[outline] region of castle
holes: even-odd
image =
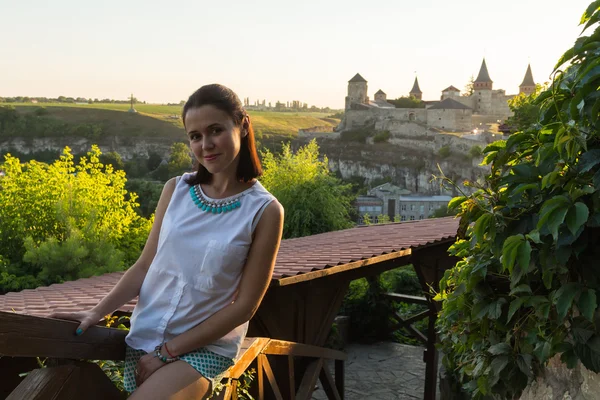
[[[387,130],[393,133],[417,135],[427,135],[430,127],[440,131],[463,132],[469,132],[476,128],[486,124],[504,120],[512,115],[507,102],[516,95],[507,95],[504,89],[493,89],[493,83],[484,58],[479,73],[473,84],[473,93],[468,96],[461,96],[460,90],[452,85],[442,91],[441,100],[431,101],[424,101],[426,108],[397,108],[387,101],[386,95],[381,89],[375,93],[373,102],[369,99],[367,82],[358,72],[348,83],[348,94],[345,100],[345,114],[338,130],[349,130],[364,127],[372,127],[381,131]],[[519,87],[519,93],[530,94],[535,91],[536,86],[531,69],[529,65],[522,83]],[[412,97],[422,101],[422,92],[419,87],[418,78],[415,78],[413,87],[408,94]]]

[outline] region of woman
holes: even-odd
[[[157,206],[154,223],[141,256],[105,298],[91,310],[74,313],[54,313],[52,317],[80,321],[77,335],[138,295],[139,299],[131,318],[131,329],[126,339],[127,347],[124,377],[125,389],[132,392],[131,399],[200,399],[210,396],[212,383],[232,365],[246,333],[248,322],[256,311],[269,285],[283,229],[283,207],[256,179],[262,173],[256,150],[252,124],[236,94],[226,87],[214,84],[201,87],[185,103],[182,114],[191,149],[198,163],[197,172],[171,179],[166,183]]]

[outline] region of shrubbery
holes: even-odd
[[[6,175],[0,179],[0,249],[2,262],[0,266],[0,292],[17,290],[124,269],[137,259],[149,232],[151,221],[141,217],[134,211],[137,206],[136,196],[125,192],[125,172],[113,170],[112,166],[103,167],[99,159],[101,152],[94,145],[91,151],[76,164],[70,150],[66,148],[62,157],[50,165],[34,161],[22,165],[19,159],[7,155],[3,167]]]

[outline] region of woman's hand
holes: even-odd
[[[86,310],[88,311],[74,312],[57,312],[53,313],[48,317],[51,318],[69,320],[77,321],[81,323],[76,330],[75,334],[79,336],[85,332],[90,326],[95,325],[105,316],[99,315],[93,310]]]
[[[166,364],[156,357],[155,357],[154,353],[150,353],[141,357],[138,362],[135,368],[134,372],[136,383],[138,387],[146,380],[157,370]]]

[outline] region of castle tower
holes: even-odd
[[[381,89],[377,91],[374,96],[374,101],[377,102],[387,102],[387,96],[385,92],[384,93]]]
[[[493,82],[490,78],[486,63],[484,58],[478,75],[473,86],[474,91],[473,95],[474,97],[473,108],[475,113],[490,115],[492,114],[492,96]]]
[[[367,82],[358,72],[352,79],[348,81],[348,94],[345,100],[345,108],[346,110],[350,109],[352,103],[367,104],[369,101],[367,94],[368,88]]]
[[[519,93],[524,93],[525,95],[529,95],[533,93],[535,91],[536,87],[535,81],[534,81],[530,64],[529,64],[524,78],[522,83],[519,86]]]
[[[419,87],[418,79],[416,76],[414,82],[413,87],[409,93],[410,96],[415,98],[419,100],[422,100],[422,92]]]

